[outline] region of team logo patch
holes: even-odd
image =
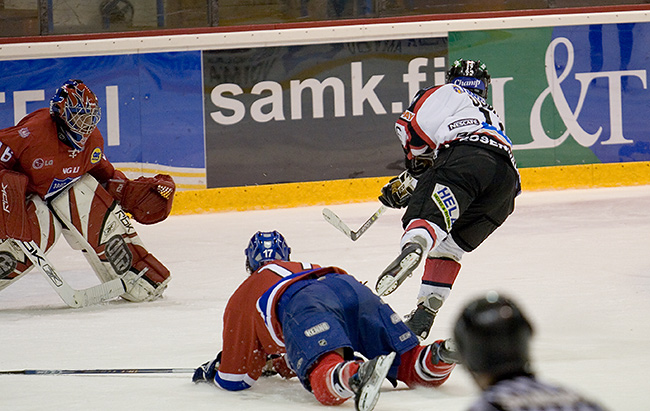
[[[99,162],[101,160],[102,156],[102,152],[101,148],[97,147],[98,148],[95,148],[91,154],[91,156],[90,160],[91,164],[95,164]]]
[[[19,129],[18,133],[21,138],[25,138],[29,137],[31,133],[29,129],[26,127]]]
[[[327,322],[323,322],[319,324],[304,331],[305,336],[310,337],[312,337],[316,335],[326,331],[330,329],[330,327],[328,323]]]
[[[33,161],[32,166],[33,169],[40,169],[44,166],[45,162],[42,158],[38,158]]]
[[[73,177],[69,177],[63,180],[55,178],[52,182],[44,198],[48,198],[53,195],[57,193],[69,185],[77,181],[80,177],[71,178]]]
[[[449,124],[448,127],[450,131],[460,127],[471,126],[471,125],[480,126],[481,124],[477,119],[473,118],[464,118],[466,119],[462,119],[452,122],[454,123]]]
[[[461,86],[466,88],[470,88],[484,90],[485,88],[484,83],[479,79],[471,77],[459,77],[453,80],[453,84]]]
[[[408,110],[407,110],[403,112],[400,117],[405,120],[408,121],[410,121],[415,117],[414,113]]]
[[[117,274],[121,275],[127,272],[131,267],[133,258],[132,254],[123,238],[119,235],[114,235],[107,243],[105,249],[105,253],[109,262]]]
[[[17,265],[17,261],[15,257],[11,253],[4,251],[0,251],[0,279],[3,279],[10,275],[15,269]]]
[[[432,198],[434,202],[443,215],[445,220],[446,230],[450,231],[453,224],[459,216],[459,210],[457,201],[453,193],[448,187],[437,183],[432,194]]]

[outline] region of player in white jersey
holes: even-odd
[[[570,389],[540,381],[531,370],[529,351],[533,328],[518,306],[512,300],[493,292],[488,292],[485,296],[475,299],[465,306],[456,323],[454,330],[455,340],[463,363],[483,392],[480,398],[471,406],[470,411],[496,411],[500,410],[519,411],[603,411],[601,406]]]
[[[417,93],[408,109],[397,120],[395,128],[405,153],[406,170],[383,187],[379,199],[384,205],[395,208],[407,207],[402,222],[405,230],[401,239],[401,253],[381,274],[376,285],[378,295],[389,295],[408,277],[424,257],[425,263],[416,309],[408,316],[406,323],[419,338],[426,339],[438,310],[449,295],[460,268],[460,262],[464,253],[474,251],[514,210],[514,199],[520,191],[520,179],[511,149],[511,142],[505,133],[502,120],[486,101],[490,79],[486,66],[480,61],[460,59],[454,62],[446,74],[446,85],[422,89]]]

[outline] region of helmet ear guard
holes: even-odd
[[[80,80],[67,80],[62,87],[57,89],[54,96],[50,101],[50,114],[63,129],[65,141],[77,150],[82,150],[87,140],[96,127],[101,118],[101,112],[96,95]]]
[[[471,60],[459,59],[454,61],[446,74],[446,83],[456,84],[465,88],[486,99],[488,95],[488,88],[491,78],[487,70],[487,66],[479,60]]]
[[[248,272],[251,273],[259,269],[265,263],[276,260],[289,261],[291,249],[287,244],[283,236],[277,231],[267,232],[257,231],[250,240],[248,245],[244,252],[246,259],[246,267]]]

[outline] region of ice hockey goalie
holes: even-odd
[[[33,256],[26,258],[24,244],[29,243],[47,253],[62,234],[72,248],[81,251],[102,283],[121,278],[125,291],[120,297],[135,302],[152,300],[161,296],[170,280],[170,271],[146,249],[133,226],[131,218],[142,224],[152,224],[162,221],[170,214],[176,186],[170,176],[162,174],[130,180],[109,162],[104,154],[104,140],[96,126],[101,117],[96,95],[80,80],[70,80],[57,90],[50,102],[50,107],[37,110],[27,115],[15,126],[0,130],[0,291],[15,282],[33,268]]]
[[[123,279],[126,291],[121,297],[127,300],[136,302],[156,299],[161,296],[171,278],[169,270],[147,250],[136,232],[129,216],[113,196],[90,175],[85,175],[68,188],[47,202],[34,195],[29,196],[25,208],[25,234],[21,239],[32,240],[47,253],[62,234],[72,248],[81,251],[99,279],[104,283],[118,277]],[[0,244],[0,290],[24,275],[32,268],[32,264],[16,244],[10,240],[3,240]],[[13,234],[13,238],[20,237]]]

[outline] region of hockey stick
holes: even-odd
[[[19,246],[36,267],[37,265],[43,275],[65,303],[70,307],[77,308],[97,304],[116,297],[124,293],[126,290],[123,280],[118,278],[89,288],[78,290],[72,288],[56,271],[53,265],[50,263],[45,254],[34,241],[22,241],[13,239],[13,241]]]
[[[322,213],[325,220],[348,237],[353,241],[355,241],[368,230],[371,225],[383,214],[386,209],[386,206],[382,205],[374,214],[369,217],[357,231],[352,231],[347,224],[344,223],[334,212],[327,208],[322,209]]]
[[[134,369],[71,369],[73,370],[56,369],[42,370],[34,369],[14,370],[0,371],[0,375],[21,375],[76,375],[83,374],[87,375],[108,374],[167,374],[171,373],[175,374],[188,373],[192,373],[196,370],[193,368],[136,368]]]

